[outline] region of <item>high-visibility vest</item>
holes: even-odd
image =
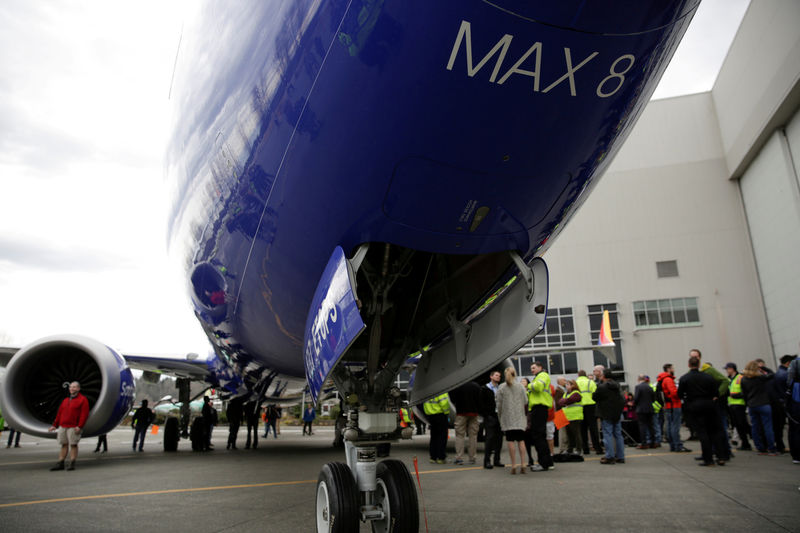
[[[729,388],[728,405],[746,405],[746,401],[743,397],[737,398],[732,398],[733,394],[742,394],[741,382],[743,377],[742,374],[737,373],[731,380],[730,378]]]
[[[550,376],[544,371],[542,371],[534,377],[532,382],[528,384],[528,388],[531,393],[529,396],[529,408],[531,408],[535,405],[543,405],[549,408],[553,405],[553,399],[550,390]]]
[[[656,400],[654,400],[652,404],[653,409],[655,414],[658,414],[661,410],[663,406]],[[655,394],[657,390],[657,384],[651,382],[650,386],[654,393]]]
[[[446,393],[435,397],[424,402],[424,412],[426,415],[441,414],[439,413],[449,414],[449,395]]]
[[[566,417],[570,421],[576,421],[583,420],[583,406],[579,401],[570,405],[568,405],[562,408]],[[566,395],[566,398],[569,398],[581,393],[578,391],[573,391]]]
[[[595,382],[591,380],[586,376],[579,376],[576,381],[580,393],[582,397],[581,405],[593,405],[596,403],[593,399],[593,394],[596,390],[597,386]]]
[[[408,427],[413,420],[413,416],[409,410],[405,407],[400,409],[401,427]]]

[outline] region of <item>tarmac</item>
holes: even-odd
[[[76,471],[48,471],[57,458],[58,446],[55,441],[22,435],[21,448],[5,448],[7,431],[0,438],[0,532],[51,532],[60,530],[142,532],[154,531],[229,532],[313,532],[316,482],[321,466],[328,461],[344,461],[344,451],[332,449],[333,429],[317,428],[313,436],[302,436],[300,427],[283,427],[278,439],[260,437],[258,450],[244,450],[245,431],[239,433],[238,450],[226,450],[227,427],[217,427],[213,433],[214,452],[192,452],[188,441],[181,441],[178,452],[162,452],[161,434],[147,436],[143,453],[131,451],[132,430],[120,427],[108,435],[109,453],[93,453],[96,438],[82,440]],[[561,531],[651,531],[800,532],[800,465],[794,465],[789,455],[775,457],[740,451],[727,465],[699,468],[694,453],[670,453],[667,448],[642,450],[627,447],[625,465],[603,465],[595,454],[582,463],[558,463],[554,471],[511,476],[509,467],[483,470],[480,449],[477,465],[428,464],[428,434],[392,444],[392,458],[404,461],[416,480],[415,459],[420,483],[420,532],[517,532],[538,530]],[[453,459],[454,438],[451,430],[447,459]],[[687,442],[687,446],[699,452],[698,442]],[[370,526],[362,523],[360,532],[371,531]],[[502,460],[509,463],[505,445]]]

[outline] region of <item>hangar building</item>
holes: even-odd
[[[637,374],[657,375],[665,362],[674,363],[678,376],[686,371],[689,348],[699,348],[708,362],[721,369],[728,360],[742,365],[760,356],[773,368],[783,354],[797,354],[800,337],[800,52],[800,3],[792,0],[752,0],[711,92],[651,101],[599,185],[544,257],[550,267],[550,298],[546,330],[533,340],[534,347],[595,344],[603,310],[609,309],[621,381],[635,386]],[[547,362],[551,375],[572,374],[606,360],[598,351],[536,356]],[[531,356],[518,357],[519,375],[529,375]]]

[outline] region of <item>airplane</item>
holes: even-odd
[[[202,5],[187,19],[182,32],[169,94],[175,113],[165,164],[173,192],[167,232],[170,249],[185,270],[190,299],[214,351],[205,359],[189,356],[176,360],[116,352],[99,342],[76,336],[47,337],[16,351],[9,361],[0,402],[9,421],[26,433],[45,436],[68,380],[79,380],[92,405],[86,436],[109,431],[128,411],[134,395],[130,367],[207,382],[227,394],[276,401],[308,393],[314,402],[331,381],[342,397],[347,420],[344,432],[346,461],[324,464],[317,483],[315,510],[317,531],[355,531],[359,520],[371,523],[373,531],[419,531],[417,492],[406,465],[393,459],[377,462],[376,446],[412,435],[399,427],[396,413],[402,397],[393,381],[412,353],[419,352],[410,399],[415,404],[461,384],[506,359],[542,330],[548,308],[548,269],[542,257],[595,186],[641,114],[699,4],[699,0],[513,2],[509,0],[406,1],[364,0],[276,0]],[[168,424],[169,440],[177,439],[177,426]]]

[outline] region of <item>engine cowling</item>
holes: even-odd
[[[59,405],[68,394],[69,383],[76,381],[81,384],[81,392],[88,400],[91,412],[81,434],[88,437],[106,433],[118,425],[130,410],[134,399],[134,383],[132,374],[123,357],[107,346],[91,338],[75,335],[45,337],[20,349],[9,362],[0,392],[0,404],[4,416],[10,426],[24,433],[44,437],[54,437],[55,433],[48,431],[54,421]]]

